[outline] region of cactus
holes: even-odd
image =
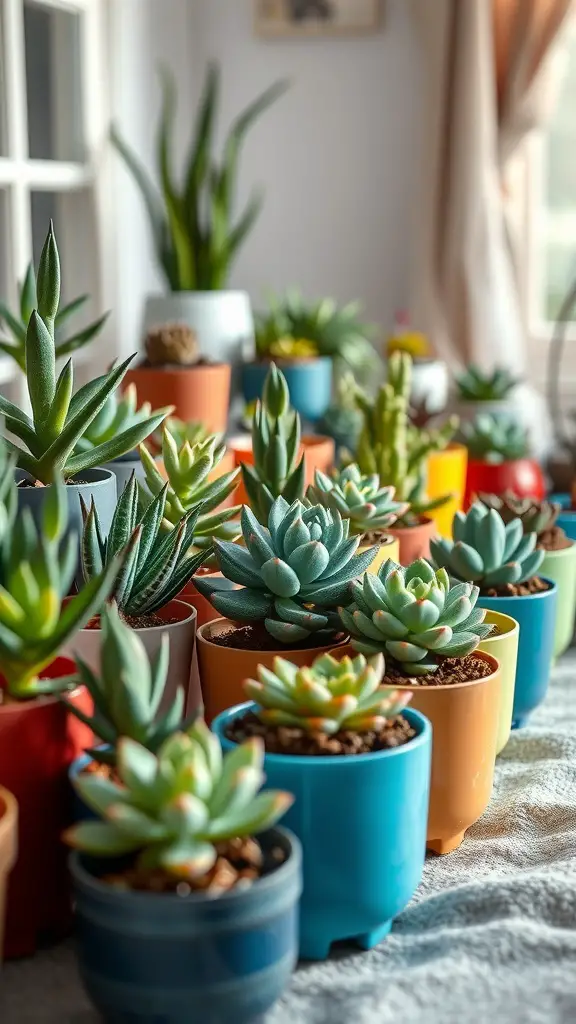
[[[264,386],[262,400],[257,402],[252,428],[252,444],[254,459],[254,466],[243,463],[241,467],[243,480],[250,504],[260,523],[266,525],[273,501],[281,495],[289,504],[304,496],[304,457],[297,462],[300,446],[301,429],[299,415],[290,406],[288,387],[284,376],[272,362]]]
[[[449,444],[457,427],[457,419],[451,418],[442,428],[426,431],[418,430],[410,424],[409,405],[412,359],[407,353],[396,351],[389,356],[387,382],[381,386],[375,400],[371,402],[359,388],[356,393],[357,404],[363,415],[364,421],[354,458],[363,474],[378,474],[382,486],[393,486],[396,499],[410,506],[401,520],[402,525],[412,525],[418,522],[419,518],[449,501],[450,493],[431,501],[425,495],[426,462],[431,452],[442,450]]]
[[[315,471],[314,485],[308,487],[306,497],[311,504],[320,504],[329,509],[339,512],[342,518],[350,520],[350,534],[360,536],[376,532],[383,532],[394,524],[396,520],[408,511],[408,503],[394,502],[394,487],[381,488],[377,474],[363,477],[357,465],[352,464],[330,477],[318,470]]]
[[[203,563],[209,551],[191,552],[199,510],[198,506],[189,510],[169,534],[165,534],[161,529],[166,504],[168,484],[166,484],[143,513],[138,510],[138,486],[133,472],[117,504],[107,539],[103,539],[98,515],[93,497],[89,510],[81,497],[84,525],[81,549],[82,572],[86,581],[91,580],[115,559],[117,553],[126,549],[127,556],[121,569],[117,574],[110,595],[116,602],[124,615],[135,617],[153,614],[178,595]]]
[[[76,447],[123,378],[133,357],[82,387],[73,395],[73,374],[72,359],[68,360],[57,378],[55,332],[60,296],[60,263],[52,223],[41,254],[38,275],[38,309],[32,311],[27,328],[25,347],[26,378],[32,413],[32,418],[0,394],[0,414],[5,416],[7,429],[25,444],[27,451],[7,441],[8,449],[16,454],[18,467],[43,484],[50,484],[61,475],[66,479],[120,457],[133,449],[158,426],[164,415],[162,411],[123,430],[114,437],[85,451],[75,452]]]
[[[475,497],[484,505],[497,511],[505,524],[517,519],[521,520],[524,534],[536,534],[538,541],[544,535],[555,529],[560,530],[556,525],[556,521],[561,509],[561,505],[545,501],[539,501],[529,498],[519,498],[512,491],[507,491],[501,497],[494,494],[479,494]]]
[[[504,367],[497,368],[492,372],[485,373],[478,367],[470,364],[465,371],[455,377],[455,383],[461,399],[474,402],[487,402],[502,401],[520,383],[520,379],[515,377]]]
[[[532,578],[537,572],[544,557],[544,550],[536,549],[537,533],[524,534],[522,522],[518,517],[505,524],[500,514],[494,509],[489,509],[480,502],[475,502],[467,513],[457,512],[453,521],[453,541],[438,537],[431,541],[431,553],[435,564],[446,569],[454,578],[474,581],[483,591],[511,584],[520,584]]]
[[[514,421],[479,413],[472,423],[462,424],[460,438],[467,448],[472,459],[489,462],[495,464],[525,458],[528,453],[527,432],[520,424]]]
[[[290,794],[272,790],[257,794],[263,782],[263,745],[257,738],[245,742],[223,757],[219,741],[200,720],[185,732],[177,733],[165,740],[156,755],[130,738],[119,739],[117,754],[117,768],[120,784],[94,774],[80,773],[73,783],[82,800],[103,820],[81,822],[67,831],[64,838],[68,845],[100,857],[134,854],[137,869],[150,872],[161,870],[176,880],[193,881],[209,872],[217,860],[216,844],[265,831],[273,826],[294,800]]]
[[[139,408],[135,384],[130,384],[119,399],[115,393],[110,395],[101,411],[92,422],[86,432],[76,445],[75,452],[89,451],[96,446],[111,440],[124,430],[147,420],[152,416],[166,418],[173,410],[174,406],[169,406],[153,411],[150,403],[146,402]]]
[[[122,621],[114,603],[102,610],[101,670],[99,677],[75,654],[75,659],[78,669],[77,685],[85,686],[94,704],[94,713],[89,717],[77,705],[62,698],[71,713],[90,728],[108,746],[91,748],[87,752],[97,763],[115,765],[118,742],[122,736],[130,738],[156,754],[166,738],[181,728],[185,697],[184,690],[179,686],[171,707],[159,718],[158,713],[166,685],[169,659],[169,635],[163,634],[159,651],[152,665],[139,635]]]
[[[149,329],[145,341],[145,347],[148,360],[152,366],[178,365],[187,366],[197,363],[200,357],[199,348],[196,332],[187,325],[179,323],[169,323]]]
[[[300,643],[319,631],[326,633],[327,643],[340,624],[334,609],[347,597],[350,582],[366,569],[374,557],[375,547],[355,556],[360,539],[348,539],[349,521],[319,505],[306,508],[297,500],[290,507],[284,498],[278,497],[271,507],[267,529],[260,525],[252,511],[245,505],[242,510],[241,523],[245,548],[235,544],[214,542],[216,558],[223,575],[244,589],[222,592],[208,578],[196,580],[197,589],[209,599],[221,614],[239,622],[263,622],[267,631],[282,644]]]
[[[385,663],[381,653],[367,661],[362,655],[337,660],[327,653],[317,657],[311,667],[301,668],[279,657],[275,657],[272,670],[262,665],[258,666],[258,680],[249,679],[244,682],[244,690],[248,698],[256,703],[255,715],[265,724],[273,726],[287,726],[300,728],[306,732],[320,732],[331,736],[342,730],[363,731],[381,731],[387,721],[397,716],[410,700],[412,694],[398,692],[380,685]]]
[[[84,625],[107,596],[115,576],[120,571],[121,561],[117,557],[99,573],[76,595],[65,602],[75,574],[77,555],[77,537],[66,532],[68,513],[66,490],[61,480],[45,490],[40,529],[36,527],[28,508],[17,514],[17,491],[14,475],[15,457],[8,455],[0,438],[0,673],[5,677],[8,693],[15,699],[25,699],[56,691],[69,685],[69,680],[39,680],[39,674],[57,655],[61,647]]]
[[[238,514],[240,506],[214,511],[235,490],[239,473],[238,468],[213,479],[209,479],[225,454],[226,444],[214,434],[193,445],[186,441],[179,447],[169,430],[165,426],[162,439],[162,454],[165,472],[168,478],[164,511],[163,529],[172,530],[181,520],[187,511],[201,507],[201,512],[196,521],[193,544],[197,549],[207,552],[212,549],[212,539],[233,540],[240,534],[237,522],[231,522]],[[166,489],[166,481],[144,443],[139,449],[145,475],[145,486],[140,486],[141,498],[146,503]]]
[[[475,607],[479,592],[478,587],[466,581],[452,587],[446,569],[434,570],[426,560],[420,559],[404,568],[389,560],[382,565],[377,575],[366,573],[361,581],[353,582],[351,589],[353,603],[339,610],[343,625],[349,631],[353,648],[365,654],[385,652],[394,658],[406,675],[420,675],[436,672],[442,658],[463,658],[470,654],[490,632],[492,627],[483,624],[486,610]]]

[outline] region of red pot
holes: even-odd
[[[7,958],[34,954],[41,935],[63,936],[71,925],[71,909],[67,865],[67,849],[61,841],[62,832],[73,821],[71,793],[67,774],[70,763],[93,741],[93,732],[68,713],[58,697],[48,696],[29,701],[0,703],[0,783],[14,795],[19,805],[18,842],[18,858],[9,879],[4,953]],[[58,658],[42,672],[42,678],[56,678],[74,674],[75,664],[67,658]],[[92,714],[92,701],[83,687],[69,696],[87,714]],[[0,691],[5,682],[0,674]]]
[[[519,497],[530,497],[540,501],[546,497],[546,487],[542,470],[538,462],[531,459],[525,458],[501,463],[493,463],[472,460],[468,461],[464,507],[468,508],[474,499],[474,495],[480,493],[490,493],[501,495],[507,491],[511,491]]]

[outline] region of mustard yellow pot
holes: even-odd
[[[499,634],[487,638],[481,642],[478,649],[495,657],[500,662],[500,707],[497,738],[496,753],[500,753],[506,745],[510,736],[512,720],[520,624],[512,617],[503,613],[487,610],[484,622],[496,626]]]
[[[367,571],[376,574],[381,566],[386,560],[391,559],[399,564],[399,542],[396,538],[386,535],[382,539],[375,556]],[[359,554],[365,551],[370,547],[375,545],[361,544],[358,549]]]
[[[434,452],[429,455],[427,465],[427,478],[426,493],[431,500],[449,493],[454,496],[441,507],[427,513],[435,522],[439,534],[449,539],[452,537],[452,523],[455,512],[463,509],[467,466],[467,450],[464,445],[453,443],[444,450],[439,452]]]

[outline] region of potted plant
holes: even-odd
[[[412,358],[412,370],[410,400],[411,406],[425,408],[429,416],[440,413],[446,408],[448,400],[448,370],[445,362],[435,357],[428,337],[411,326],[408,311],[401,310],[396,313],[393,330],[386,344],[386,356],[387,360],[395,351],[404,352]]]
[[[343,519],[349,519],[351,536],[357,536],[361,538],[360,552],[374,546],[377,552],[369,568],[374,573],[386,559],[398,560],[399,555],[399,542],[388,533],[390,528],[408,509],[408,504],[394,501],[394,487],[381,488],[378,474],[363,475],[356,464],[350,464],[343,469],[335,472],[330,477],[316,470],[314,485],[307,487],[306,498],[312,505],[321,503],[325,507],[339,512]]]
[[[519,500],[511,491],[501,496],[479,494],[478,499],[489,508],[495,508],[505,524],[518,517],[522,523],[524,535],[536,534],[536,547],[545,551],[539,570],[544,578],[554,581],[557,588],[557,598],[554,649],[554,656],[558,658],[569,646],[573,637],[576,612],[576,543],[568,537],[558,522],[560,506],[546,501],[534,501],[528,498]]]
[[[400,562],[408,564],[418,557],[429,556],[431,538],[436,531],[435,522],[428,514],[448,501],[450,494],[444,494],[432,500],[425,494],[426,464],[430,453],[448,445],[457,425],[452,419],[439,429],[420,431],[411,425],[409,415],[409,401],[411,386],[411,358],[405,352],[393,352],[388,361],[387,382],[381,386],[375,399],[371,401],[363,391],[357,390],[357,402],[364,419],[354,459],[363,474],[378,474],[381,486],[394,486],[396,500],[408,504],[408,509],[390,529],[390,534],[400,542]]]
[[[478,588],[469,582],[452,585],[445,569],[435,571],[426,560],[420,558],[405,568],[391,562],[385,563],[376,575],[368,573],[350,585],[351,603],[340,609],[341,621],[350,634],[352,649],[365,654],[385,653],[386,663],[383,684],[412,693],[411,705],[432,723],[432,760],[430,802],[426,846],[441,855],[460,846],[467,828],[481,816],[489,802],[492,790],[500,705],[500,674],[498,662],[490,655],[476,649],[492,628],[483,623],[485,611],[476,607]]]
[[[478,414],[487,415],[508,421],[518,421],[518,411],[513,398],[513,393],[521,381],[505,367],[497,367],[492,371],[484,371],[475,364],[470,364],[460,373],[455,375],[454,381],[456,389],[454,409],[463,424],[474,420]]]
[[[357,407],[355,396],[356,390],[355,378],[348,370],[341,375],[336,385],[336,396],[317,425],[317,429],[323,434],[333,439],[336,447],[335,455],[337,459],[341,455],[342,450],[355,451],[362,424],[362,415]]]
[[[117,559],[118,553],[126,551],[125,561],[115,575],[108,597],[116,603],[123,618],[139,635],[149,657],[157,657],[164,634],[170,636],[170,657],[163,709],[172,704],[179,686],[185,689],[187,707],[197,708],[202,701],[191,672],[196,625],[195,608],[177,598],[210,552],[192,550],[199,507],[185,513],[168,536],[162,529],[168,488],[166,484],[143,512],[138,506],[138,488],[134,475],[119,499],[107,537],[103,535],[94,502],[89,509],[83,504],[84,527],[81,547],[83,578],[89,582]],[[97,613],[63,650],[72,658],[78,654],[93,672],[100,671],[102,644],[101,618]]]
[[[464,424],[461,430],[461,439],[468,449],[468,460],[465,499],[465,508],[469,507],[478,493],[492,493],[500,495],[510,491],[520,498],[527,497],[540,501],[547,495],[542,469],[537,461],[528,457],[527,437],[524,428],[513,421],[501,420],[485,414],[479,414],[473,422]]]
[[[300,957],[325,960],[334,941],[354,938],[365,950],[374,947],[389,932],[393,919],[403,910],[420,882],[424,860],[430,777],[431,731],[428,721],[416,711],[404,709],[411,697],[380,685],[385,663],[380,654],[368,661],[361,655],[339,661],[325,653],[304,669],[278,656],[270,667],[258,665],[257,678],[245,681],[245,694],[254,701],[223,712],[212,725],[225,750],[233,750],[238,742],[254,737],[263,739],[265,750],[264,767],[268,786],[289,785],[296,796],[285,822],[302,842],[304,883],[300,916]]]
[[[69,358],[57,377],[56,370],[55,326],[60,300],[60,265],[52,223],[41,254],[37,285],[38,309],[31,312],[25,342],[26,379],[32,412],[31,417],[0,394],[0,415],[4,415],[7,430],[24,444],[25,449],[7,441],[8,449],[16,454],[16,465],[19,472],[17,494],[19,509],[29,508],[38,523],[41,519],[44,492],[60,473],[64,476],[69,528],[79,534],[81,526],[80,496],[96,501],[104,528],[109,527],[116,499],[116,482],[113,474],[98,467],[134,449],[163,419],[163,412],[139,421],[105,442],[80,453],[75,451],[77,445],[122,379],[132,357],[102,376],[86,384],[73,394],[73,362]]]
[[[5,789],[0,786],[0,970],[3,955],[4,939],[4,922],[8,876],[15,862],[17,853],[17,823],[18,813],[15,798]]]
[[[108,1020],[159,1018],[193,1024],[232,1020],[237,1024],[256,1024],[284,990],[296,961],[298,945],[298,902],[301,890],[301,859],[299,843],[289,832],[272,827],[293,801],[289,793],[269,791],[256,795],[263,781],[263,745],[258,739],[247,742],[222,759],[219,741],[200,720],[185,733],[178,733],[165,740],[156,755],[127,737],[118,741],[117,782],[86,773],[77,776],[74,785],[79,795],[103,820],[79,822],[65,836],[77,852],[70,858],[75,898],[80,973],[87,991],[97,1010]]]
[[[242,588],[224,593],[211,580],[198,578],[197,587],[223,616],[201,627],[196,635],[201,684],[207,721],[242,698],[242,680],[254,676],[258,664],[270,665],[277,654],[289,653],[295,664],[306,665],[321,651],[333,647],[341,626],[336,609],[347,595],[349,583],[370,565],[376,552],[372,548],[358,555],[359,537],[348,538],[349,521],[319,505],[306,508],[300,501],[289,503],[281,495],[271,505],[267,528],[262,526],[250,508],[243,506],[241,520],[244,547],[215,540],[214,545],[217,562],[224,576]]]
[[[41,932],[61,932],[70,921],[65,852],[59,837],[69,820],[68,765],[91,740],[91,732],[69,716],[55,694],[69,686],[74,663],[57,655],[62,647],[86,621],[106,596],[119,567],[118,559],[65,604],[76,565],[76,539],[67,534],[67,503],[62,482],[45,489],[40,528],[35,527],[29,508],[18,514],[13,462],[0,445],[0,784],[11,792],[19,804],[18,859],[9,879],[5,944],[6,956],[31,955]],[[89,711],[90,701],[83,688],[70,692],[70,701]]]
[[[219,164],[212,153],[219,99],[220,77],[218,66],[211,65],[208,70],[189,156],[181,187],[175,182],[171,162],[171,138],[175,108],[174,80],[165,72],[162,76],[163,103],[160,124],[158,154],[160,190],[151,182],[147,171],[116,129],[112,128],[112,140],[141,191],[149,217],[157,259],[169,289],[169,295],[154,295],[148,298],[144,316],[144,334],[155,325],[176,322],[185,323],[196,332],[203,355],[224,364],[239,362],[242,346],[253,338],[253,323],[248,293],[225,290],[232,265],[258,217],[262,201],[261,195],[254,195],[241,215],[234,220],[234,199],[240,151],[249,130],[263,112],[285,92],[288,83],[277,81],[236,118],[225,140],[223,159]]]
[[[519,622],[520,630],[513,712],[513,729],[522,726],[533,709],[542,702],[546,694],[553,657],[557,594],[557,584],[538,575],[544,558],[544,550],[536,548],[537,533],[524,534],[522,521],[516,518],[505,524],[498,512],[476,501],[467,513],[456,513],[453,526],[454,541],[437,537],[432,543],[432,557],[437,565],[445,567],[452,576],[458,579],[472,579],[480,589],[479,606],[510,615]]]

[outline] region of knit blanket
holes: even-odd
[[[576,651],[570,651],[554,669],[547,700],[525,729],[513,736],[498,759],[492,800],[482,819],[470,829],[460,849],[442,858],[428,855],[420,888],[384,943],[367,953],[345,945],[335,949],[329,962],[301,965],[287,993],[270,1013],[267,1024],[482,1024],[552,1024],[576,1021]],[[1,981],[0,1018],[3,1024],[98,1024],[78,981],[70,944],[40,953],[32,960],[6,965]]]

